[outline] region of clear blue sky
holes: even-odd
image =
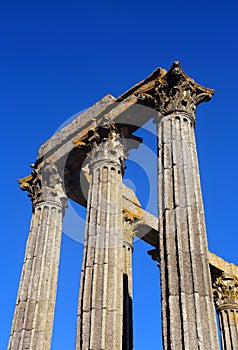
[[[238,184],[237,178],[238,114],[237,107],[238,55],[237,30],[238,5],[236,1],[219,2],[215,1],[185,2],[171,1],[95,1],[81,2],[72,0],[64,1],[13,1],[1,2],[0,15],[0,42],[1,46],[0,67],[0,103],[2,126],[1,147],[2,159],[1,163],[2,229],[0,252],[1,285],[0,290],[0,350],[6,349],[10,330],[31,214],[31,204],[25,193],[19,190],[17,179],[30,173],[29,164],[35,161],[38,147],[53,134],[64,121],[74,114],[88,107],[107,93],[117,96],[152,72],[158,65],[168,69],[174,60],[180,60],[186,73],[202,85],[213,88],[217,91],[212,101],[199,107],[196,131],[210,250],[227,260],[238,264],[237,249],[237,206]],[[135,350],[161,349],[159,291],[159,271],[145,252],[150,248],[140,242],[136,242],[134,255],[135,329]],[[57,305],[52,350],[74,350],[77,297],[82,249],[82,245],[63,234],[62,251]],[[132,175],[131,181],[135,183],[137,193],[144,206],[148,200]],[[145,136],[145,143],[151,144],[151,140]]]

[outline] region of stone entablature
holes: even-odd
[[[9,350],[50,350],[58,274],[63,216],[68,197],[87,208],[84,251],[79,298],[76,350],[98,349],[133,350],[132,331],[132,262],[133,240],[135,236],[143,239],[155,248],[148,253],[160,263],[162,300],[163,350],[215,350],[219,349],[213,303],[210,273],[208,263],[208,252],[194,130],[197,105],[211,99],[214,91],[199,85],[185,74],[178,61],[168,71],[158,68],[147,78],[116,99],[109,94],[73,120],[40,147],[37,159],[30,176],[19,180],[21,188],[29,193],[33,206],[32,219],[9,345]],[[158,210],[160,220],[143,210],[134,193],[123,185],[124,162],[130,149],[137,148],[142,140],[132,134],[150,119],[154,119],[157,127],[158,149]],[[230,321],[237,304],[237,281],[233,274],[217,275],[222,270],[210,264],[215,296],[220,319]],[[223,343],[228,344],[228,332],[237,332],[237,322],[223,329]],[[228,314],[224,313],[224,305],[233,305]],[[235,335],[232,336],[232,346],[238,343]]]
[[[215,254],[211,252],[209,254],[209,261],[211,265],[215,267],[217,271],[216,274],[214,272],[214,278],[213,282],[215,282],[215,280],[218,276],[219,278],[223,272],[227,275],[231,275],[238,276],[238,266],[232,263],[230,263],[219,257]]]

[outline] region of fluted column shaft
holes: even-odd
[[[76,347],[77,350],[122,349],[122,330],[123,308],[123,269],[122,262],[123,254],[122,250],[123,240],[122,203],[122,161],[124,156],[123,147],[119,139],[115,134],[108,139],[98,145],[94,145],[90,155],[90,165],[91,176],[88,200],[83,262],[81,275],[79,299]]]
[[[238,278],[234,276],[224,276],[219,277],[213,285],[214,289],[213,290],[215,303],[218,316],[219,320],[222,342],[222,350],[234,350],[238,349]]]
[[[161,282],[163,345],[165,350],[218,350],[219,346],[213,301],[209,267],[208,262],[208,253],[204,213],[194,132],[196,117],[196,108],[199,103],[210,100],[214,91],[199,85],[185,74],[178,62],[174,62],[169,71],[160,79],[154,92],[158,100],[157,110],[159,114],[156,120],[158,141],[158,201],[159,223],[159,253]]]
[[[34,176],[31,176],[20,181],[22,189],[30,191],[33,203],[33,211],[29,236],[28,238],[20,282],[17,298],[16,305],[8,349],[11,350],[49,350],[51,343],[58,274],[58,270],[61,240],[62,224],[63,204],[61,200],[64,196],[61,188],[57,193],[57,186],[61,187],[60,180],[56,175],[56,170],[52,164],[46,164],[44,168],[48,174],[53,171],[54,181],[50,189],[51,184],[47,182],[47,185],[42,184],[42,173],[33,172]],[[49,175],[47,181],[51,179]]]
[[[164,349],[172,349],[176,350],[183,349],[200,349],[207,350],[218,349],[218,344],[214,310],[211,289],[210,275],[208,263],[208,254],[203,205],[201,192],[194,134],[194,125],[188,114],[181,112],[174,112],[161,119],[157,126],[158,134],[159,209],[160,227],[160,258],[162,301],[163,335]]]
[[[233,305],[230,305],[225,308],[218,311],[219,321],[222,338],[222,349],[225,350],[233,350],[238,349],[238,306],[234,307]]]
[[[133,305],[132,282],[132,261],[133,245],[133,241],[135,234],[133,222],[130,218],[124,215],[123,220],[123,343],[122,350],[133,350]]]

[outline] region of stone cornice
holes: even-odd
[[[116,123],[121,122],[134,125],[134,131],[136,130],[150,119],[154,119],[158,114],[158,110],[162,114],[170,113],[174,111],[183,111],[194,115],[194,109],[200,102],[207,101],[212,97],[214,91],[203,87],[199,85],[186,75],[178,62],[175,62],[168,72],[162,68],[158,68],[145,79],[137,84],[117,98],[117,99],[108,94],[99,101],[82,113],[77,115],[74,120],[61,129],[39,148],[38,161],[44,158],[50,157],[54,153],[54,159],[58,162],[69,154],[74,149],[74,139],[83,139],[86,132],[93,129],[95,125],[99,125],[105,114],[110,115],[111,120]],[[187,103],[187,107],[183,104]]]
[[[102,121],[94,128],[88,130],[79,138],[74,139],[73,142],[75,147],[83,147],[91,149],[95,143],[98,144],[107,139],[111,139],[111,134],[114,130],[118,135],[119,137],[125,139],[124,143],[128,145],[127,146],[128,150],[134,148],[138,148],[139,144],[143,141],[142,138],[132,135],[132,132],[130,130],[130,125],[117,123],[111,120],[110,116],[105,115]]]
[[[159,85],[160,86],[166,73],[166,70],[162,68],[158,68],[153,72],[144,80],[138,83],[119,97],[117,98],[116,102],[123,102],[125,103],[129,101],[131,102],[138,103],[145,105],[152,108],[156,108],[158,104],[158,102],[155,96],[154,96]]]
[[[108,109],[116,100],[112,95],[108,94],[98,101],[86,110],[76,115],[74,119],[68,124],[63,127],[59,130],[51,137],[44,143],[41,146],[38,151],[38,159],[50,156],[53,152],[55,156],[57,151],[59,154],[59,159],[61,154],[64,154],[66,146],[67,144],[67,153],[72,149],[73,144],[72,140],[79,137],[85,133],[85,131],[91,129],[95,123],[98,119],[101,113]],[[63,146],[64,150],[61,150]]]
[[[210,100],[214,94],[214,90],[202,86],[196,83],[192,78],[188,77],[181,67],[180,63],[175,61],[167,73],[164,69],[159,68],[148,77],[147,79],[140,83],[118,98],[117,102],[129,100],[133,101],[137,100],[137,103],[147,106],[158,111],[163,115],[167,115],[176,112],[182,112],[187,113],[191,118],[191,116],[195,117],[196,108],[201,102],[205,102]]]
[[[217,270],[217,274],[216,274],[214,279],[213,282],[215,282],[215,280],[218,276],[219,277],[224,273],[227,275],[233,275],[238,277],[238,266],[232,263],[226,261],[220,257],[215,254],[211,252],[209,252],[209,263]]]

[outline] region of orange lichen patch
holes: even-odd
[[[33,178],[33,176],[31,175],[29,175],[23,178],[18,179],[18,183],[20,184],[20,188],[23,190],[27,190],[28,189]]]
[[[88,133],[85,134],[84,132],[84,135],[83,135],[79,138],[73,140],[73,142],[75,146],[76,147],[85,146],[86,144],[87,139],[87,135]]]
[[[77,147],[84,146],[87,144],[81,140],[75,140],[77,141],[73,141],[76,148]]]
[[[29,182],[32,178],[32,175],[29,175],[23,178],[18,179],[18,183],[21,184],[25,182]]]
[[[138,210],[133,212],[130,211],[124,208],[123,211],[123,215],[129,219],[129,220],[133,221],[137,219],[141,218],[142,214],[143,214],[143,210],[142,209],[138,207]]]

